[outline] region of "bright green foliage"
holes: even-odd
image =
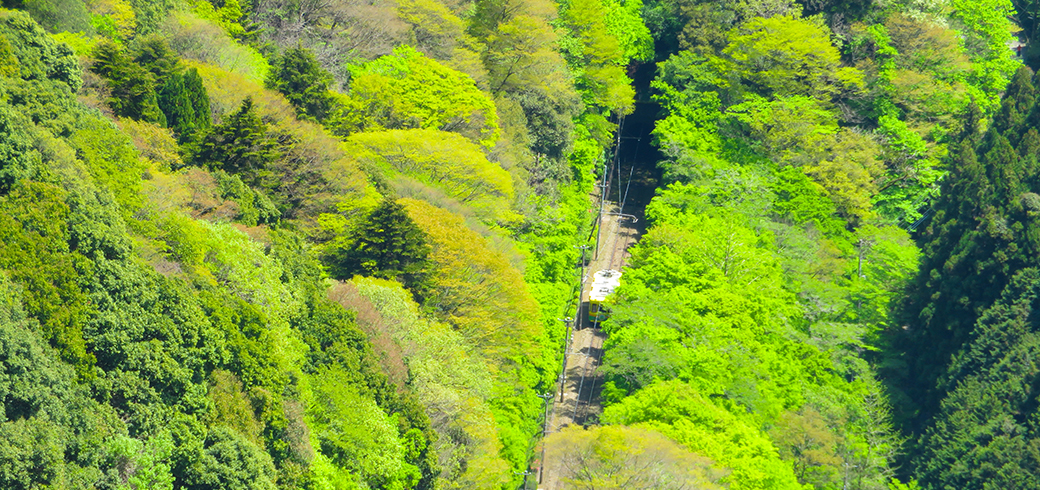
[[[476,55],[464,46],[469,41],[463,38],[465,26],[458,12],[441,2],[434,0],[398,0],[396,4],[396,10],[401,19],[412,26],[415,42],[415,47],[438,61],[448,61],[453,58],[457,59],[461,51]]]
[[[607,8],[601,0],[571,0],[561,14],[561,18],[571,30],[571,35],[577,39],[579,45],[568,51],[568,62],[577,73],[576,85],[584,97],[586,104],[602,107],[618,115],[625,115],[632,112],[634,93],[630,80],[622,67],[628,60],[626,51],[632,50],[629,46],[623,48],[615,35],[606,25]]]
[[[730,469],[731,473],[721,481],[733,489],[801,489],[790,462],[780,460],[778,451],[764,433],[756,429],[750,421],[726,411],[700,395],[697,390],[679,381],[657,383],[618,404],[606,409],[603,419],[607,423],[632,425],[643,424],[672,438],[694,452],[712,459],[720,466]]]
[[[106,477],[117,480],[115,490],[132,490],[136,488],[150,488],[158,490],[173,490],[174,480],[169,462],[173,451],[173,442],[169,432],[163,432],[144,441],[126,436],[118,436],[109,440],[107,447],[108,457],[105,466],[109,467]]]
[[[532,424],[542,407],[542,402],[535,395],[551,382],[549,359],[543,348],[543,325],[539,320],[539,309],[520,273],[512,267],[506,257],[492,249],[487,240],[467,228],[460,217],[421,201],[403,199],[402,203],[414,222],[428,235],[432,250],[431,256],[430,293],[424,304],[445,321],[453,325],[488,363],[493,376],[493,408],[504,448],[502,456],[518,468],[524,459],[526,435],[533,432]]]
[[[80,286],[79,268],[84,267],[84,257],[71,251],[69,245],[70,236],[68,228],[69,208],[64,202],[65,195],[59,188],[45,184],[27,183],[17,187],[0,201],[0,248],[0,267],[9,272],[11,279],[26,286],[24,304],[28,313],[40,323],[40,334],[61,352],[64,360],[75,365],[81,375],[87,375],[95,357],[88,353],[83,336],[83,328],[90,308],[86,297]]]
[[[139,192],[142,177],[145,172],[144,162],[140,159],[129,138],[114,125],[95,114],[88,114],[83,115],[79,123],[82,127],[68,140],[71,146],[77,151],[77,155],[87,167],[91,175],[96,181],[110,189],[118,203],[128,212],[139,207],[141,203]]]
[[[271,161],[272,167],[269,173],[259,172],[258,176],[271,177],[262,185],[271,185],[263,190],[281,209],[286,217],[314,219],[323,214],[337,221],[337,227],[350,225],[374,207],[379,199],[354,160],[347,155],[342,144],[316,124],[298,120],[294,117],[295,111],[286,100],[274,91],[264,89],[259,83],[209,65],[193,64],[202,79],[214,112],[233,113],[241,109],[243,96],[253,98],[255,112],[269,128],[268,140],[262,144],[269,148],[272,141],[276,143],[277,159]],[[254,176],[244,175],[247,181]]]
[[[413,488],[421,476],[417,468],[402,463],[405,449],[398,437],[396,420],[381,411],[373,400],[353,390],[344,373],[334,369],[316,373],[316,406],[312,413],[315,434],[324,455],[369,486],[377,488]]]
[[[138,20],[133,8],[128,0],[107,0],[90,2],[88,8],[90,15],[90,23],[96,33],[104,37],[126,41],[133,37],[138,26]]]
[[[323,69],[309,50],[302,48],[294,48],[284,51],[274,62],[266,82],[267,86],[283,94],[297,109],[298,118],[323,121],[329,116],[333,106],[333,99],[327,90],[333,77]]]
[[[352,71],[353,75],[349,99],[344,101],[342,122],[334,122],[341,132],[350,133],[358,130],[420,128],[457,132],[485,146],[492,146],[500,135],[496,108],[490,97],[480,91],[469,76],[442,65],[407,46],[400,46],[391,54],[365,64]]]
[[[383,317],[382,327],[402,349],[416,394],[427,408],[433,427],[439,435],[435,443],[443,469],[438,482],[445,488],[474,488],[503,485],[508,480],[509,466],[499,455],[502,448],[494,417],[487,403],[491,395],[491,378],[486,360],[472,354],[473,345],[449,325],[421,316],[418,305],[413,302],[410,294],[397,284],[379,280],[358,278],[354,281],[361,295],[368,299]]]
[[[803,403],[796,380],[805,376],[804,369],[816,369],[817,358],[807,365],[788,357],[787,350],[804,351],[799,355],[812,359],[811,350],[793,345],[781,348],[787,328],[780,318],[795,313],[789,310],[787,293],[779,288],[781,268],[770,252],[768,242],[722,216],[715,218],[693,214],[666,220],[658,216],[659,225],[641,241],[625,279],[624,303],[619,304],[607,329],[611,336],[605,371],[618,386],[633,392],[656,379],[685,379],[712,396],[728,392],[729,399],[762,416],[771,417]]]
[[[478,145],[456,134],[433,130],[393,130],[381,132],[354,134],[347,140],[358,148],[354,155],[364,167],[383,174],[387,180],[392,180],[395,175],[401,174],[441,190],[449,196],[470,207],[489,223],[507,224],[516,222],[519,218],[510,208],[515,195],[513,180],[510,174],[499,166],[489,161]]]
[[[161,26],[171,48],[183,58],[219,66],[223,69],[246,77],[253,81],[263,82],[271,68],[268,62],[255,48],[244,45],[233,39],[219,22],[202,18],[195,14],[183,10],[171,12]]]
[[[479,0],[470,4],[425,0],[385,2],[198,1],[90,1],[91,22],[108,42],[65,33],[96,72],[81,90],[79,59],[22,13],[0,11],[0,268],[13,286],[0,285],[0,327],[16,354],[0,359],[17,383],[3,387],[8,420],[0,422],[0,477],[4,488],[517,488],[527,466],[544,404],[534,395],[552,390],[564,338],[560,318],[574,314],[576,246],[587,240],[594,179],[619,135],[626,146],[655,109],[641,103],[621,135],[613,134],[613,116],[628,113],[653,67],[639,64],[662,59],[651,95],[665,111],[654,132],[667,185],[646,210],[652,224],[632,257],[608,329],[604,420],[647,425],[570,431],[589,479],[649,462],[660,470],[631,473],[646,480],[676,470],[705,488],[908,488],[890,479],[898,447],[872,361],[913,378],[889,381],[924,402],[916,462],[926,487],[972,487],[981,479],[1024,488],[1033,465],[1029,348],[1029,295],[1017,289],[973,331],[975,321],[1017,269],[1032,264],[1038,136],[1028,72],[1019,73],[1008,89],[1007,2],[957,3],[948,12],[927,2],[680,0]],[[907,232],[885,223],[911,228],[939,186],[949,143],[956,147],[946,198],[922,230],[928,254],[905,320],[888,315],[919,258]],[[389,278],[329,285],[319,255],[343,278],[355,272],[404,280],[424,303]],[[79,7],[41,19],[50,27],[82,21]],[[96,107],[106,104],[123,119],[112,125]],[[729,472],[721,482],[701,456]],[[332,71],[345,94],[328,92]],[[947,371],[943,356],[957,355],[956,371]],[[259,50],[285,54],[270,65]]]
[[[973,86],[979,91],[974,94],[980,103],[986,102],[995,106],[1001,90],[1008,83],[1019,63],[1012,59],[1012,51],[1008,47],[1015,29],[1009,17],[1013,9],[1011,0],[994,0],[978,1],[952,0],[953,18],[964,35],[966,51],[974,63],[971,75]]]
[[[243,7],[248,7],[248,3],[244,5],[238,0],[230,0],[214,3],[207,0],[196,0],[191,2],[193,12],[203,18],[218,23],[232,38],[246,40],[256,38],[255,24],[250,24],[244,20],[246,13]]]
[[[604,2],[605,9],[604,22],[609,33],[616,37],[623,54],[622,62],[633,60],[643,62],[648,62],[652,60],[654,55],[653,37],[640,16],[644,3],[640,0],[627,0],[623,1],[610,1]]]
[[[412,222],[401,205],[387,198],[369,216],[357,231],[355,236],[345,240],[347,247],[335,250],[327,260],[332,277],[343,279],[358,275],[398,280],[421,297],[425,293],[429,262],[430,247],[422,231]]]
[[[768,96],[782,96],[805,95],[819,98],[825,101],[845,90],[855,90],[862,82],[860,73],[853,68],[840,66],[839,53],[833,46],[827,30],[808,19],[786,16],[776,16],[767,19],[757,18],[730,32],[728,47],[722,50],[727,64],[744,88]]]
[[[460,217],[420,201],[405,199],[401,201],[411,218],[428,237],[432,248],[431,295],[426,304],[437,309],[489,357],[504,365],[538,360],[525,357],[533,354],[540,328],[535,320],[537,306],[527,291],[518,272],[512,268],[503,255],[491,249],[487,241],[465,226]],[[514,326],[509,329],[497,328],[504,321]],[[494,340],[504,335],[510,341]],[[490,353],[502,353],[493,357]]]

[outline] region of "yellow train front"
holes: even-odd
[[[598,271],[594,274],[593,281],[589,295],[588,320],[594,325],[608,318],[609,314],[609,310],[604,304],[607,298],[614,293],[615,289],[620,286],[621,272],[615,270],[610,269]]]

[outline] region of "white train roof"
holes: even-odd
[[[616,288],[620,286],[620,279],[622,275],[621,271],[611,270],[602,270],[595,273],[590,293],[590,301],[602,301],[608,296],[614,292]]]

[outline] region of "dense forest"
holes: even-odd
[[[534,489],[541,455],[563,462],[565,488],[902,489],[1040,488],[1040,86],[1030,67],[1040,67],[1040,3],[1020,0],[4,0],[0,23],[0,489]],[[556,393],[569,330],[559,319],[578,312],[584,247],[594,241],[600,186],[613,176],[626,116],[652,124],[653,156],[638,164],[658,185],[604,328],[602,415],[597,425],[544,428],[547,394]]]

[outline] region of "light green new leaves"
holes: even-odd
[[[482,217],[489,221],[512,222],[520,218],[509,209],[515,194],[511,175],[499,166],[490,162],[478,146],[460,135],[426,128],[354,134],[347,141],[355,145],[355,156],[362,164],[391,174],[397,172],[441,189],[451,197],[471,207]]]
[[[422,128],[458,132],[487,147],[493,146],[500,134],[495,106],[491,98],[480,90],[469,76],[442,65],[406,45],[394,49],[393,53],[351,70],[354,76],[346,110],[341,117],[346,119],[345,125],[366,129]]]
[[[732,473],[722,480],[733,490],[803,489],[796,479],[790,462],[781,460],[777,449],[764,434],[753,425],[708,401],[689,385],[678,381],[656,383],[618,404],[607,408],[603,417],[604,422],[618,424],[645,424],[673,438],[695,452],[713,459],[718,465],[731,469]]]
[[[982,93],[973,93],[977,99],[986,100],[994,109],[999,102],[999,96],[1020,63],[1012,58],[1012,52],[1008,45],[1013,37],[1014,24],[1009,20],[1014,11],[1011,0],[951,0],[954,11],[952,16],[959,25],[958,29],[964,37],[966,50],[973,63],[971,78],[973,82],[971,88]]]
[[[841,67],[840,54],[832,44],[826,28],[809,19],[802,19],[789,16],[776,16],[769,18],[755,18],[730,33],[730,44],[722,51],[735,75],[739,76],[749,89],[772,95],[808,95],[826,100],[844,90],[859,87],[862,83],[862,76],[855,68]]]

